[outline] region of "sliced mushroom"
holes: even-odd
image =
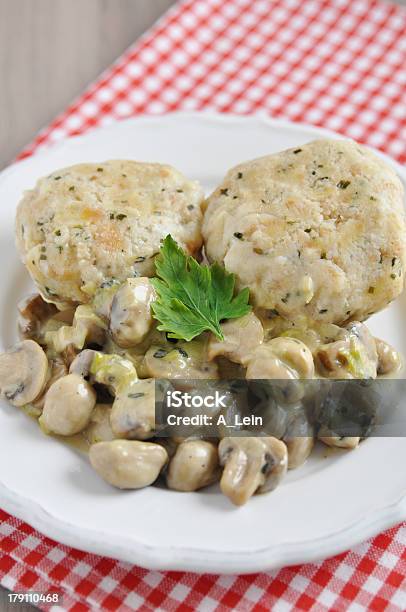
[[[92,343],[102,345],[105,339],[107,327],[105,323],[94,311],[90,305],[81,305],[76,308],[72,326],[63,326],[56,331],[48,331],[45,335],[45,340],[46,344],[58,353],[62,353],[67,347],[72,346],[80,350],[84,347],[86,343]]]
[[[223,356],[233,362],[244,365],[248,362],[253,352],[258,346],[262,344],[264,337],[264,331],[260,320],[252,312],[237,319],[230,320],[221,325],[221,329],[224,336],[224,340],[219,340],[211,333],[208,348],[208,359],[211,360],[218,356]]]
[[[115,437],[110,424],[111,405],[105,404],[96,404],[96,405],[91,415],[90,421],[83,433],[84,436],[91,445],[99,442],[112,441]]]
[[[358,446],[360,441],[360,437],[351,437],[345,436],[341,437],[337,437],[318,435],[318,439],[328,446],[349,449],[353,449]]]
[[[103,320],[108,321],[110,317],[110,314],[112,302],[116,293],[119,289],[121,285],[119,281],[111,279],[111,280],[104,282],[101,287],[97,289],[92,301],[92,305],[94,310],[98,316],[100,316]]]
[[[154,379],[144,379],[135,382],[123,389],[117,394],[113,404],[110,419],[112,429],[116,438],[135,439],[142,440],[150,438],[155,435],[155,383]]]
[[[34,401],[40,396],[45,386],[48,379],[48,360],[43,350],[35,341],[28,339],[17,344],[10,350],[4,353],[0,354],[0,392],[12,405],[20,407]]]
[[[301,405],[291,410],[288,419],[286,430],[283,436],[283,440],[287,446],[288,452],[288,469],[294,469],[299,467],[305,462],[312,452],[314,445],[315,433],[313,424],[309,422],[305,410]]]
[[[399,353],[389,344],[381,339],[375,338],[375,342],[378,360],[377,374],[382,375],[394,374],[400,370],[402,365],[402,359]]]
[[[39,338],[41,331],[41,327],[45,321],[58,312],[56,306],[45,301],[40,294],[36,293],[29,296],[20,301],[18,305],[19,316],[18,321],[18,329],[21,337],[27,339],[32,339],[36,340]]]
[[[323,345],[318,348],[315,354],[316,364],[321,375],[328,378],[341,379],[359,379],[376,378],[378,363],[378,357],[376,344],[374,339],[364,324],[357,322],[352,322],[348,327],[340,332],[340,337],[334,342],[328,343]]]
[[[69,373],[73,374],[77,374],[82,377],[85,378],[89,377],[90,373],[91,366],[94,358],[96,354],[96,351],[91,349],[85,349],[79,353],[70,365]]]
[[[156,293],[150,282],[149,278],[143,277],[137,278],[129,278],[120,288],[115,294],[112,302],[110,314],[110,329],[114,342],[119,346],[125,348],[134,346],[142,342],[152,327],[153,321],[151,310],[151,303],[156,300]]]
[[[168,460],[168,455],[165,449],[160,445],[148,442],[121,440],[115,440],[106,442],[100,442],[91,446],[89,453],[90,463],[100,477],[113,486],[123,489],[138,489],[151,485],[157,478]]]
[[[31,415],[39,417],[41,414],[44,406],[46,394],[54,382],[67,375],[68,373],[65,363],[61,360],[57,358],[49,360],[49,373],[47,382],[41,394],[37,399],[30,403],[30,406],[32,410]]]
[[[89,423],[96,401],[96,394],[91,385],[76,374],[69,374],[55,382],[50,388],[46,395],[43,412],[39,420],[42,429],[47,433],[51,433],[64,436],[69,436],[81,432]]]
[[[314,377],[314,364],[312,354],[306,345],[302,342],[294,338],[284,337],[279,337],[259,346],[253,353],[248,363],[247,371],[246,375],[247,379],[278,379],[283,380],[306,379],[310,379]]]
[[[218,369],[216,363],[207,361],[207,346],[205,340],[194,340],[189,342],[180,342],[175,345],[168,343],[162,346],[154,345],[146,352],[144,360],[144,369],[148,377],[163,379],[183,379],[187,380],[206,379],[214,379],[218,378]]]
[[[170,462],[166,477],[167,485],[170,489],[181,491],[194,491],[207,486],[213,483],[219,479],[219,468],[217,447],[213,443],[202,440],[187,440],[178,445],[175,455],[174,455]]]
[[[219,445],[219,455],[220,463],[224,468],[220,484],[222,492],[236,505],[244,505],[253,494],[271,491],[277,486],[287,471],[288,461],[287,447],[283,442],[272,437],[228,437],[222,439]]]
[[[314,437],[310,436],[304,437],[299,437],[295,436],[297,437],[284,438],[284,441],[287,447],[288,451],[288,469],[295,469],[299,467],[304,464],[310,455],[314,447]]]

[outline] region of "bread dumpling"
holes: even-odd
[[[305,145],[243,163],[229,171],[222,183],[207,200],[202,230],[207,258],[224,264],[227,270],[236,274],[239,288],[249,287],[253,305],[292,320],[301,319],[341,324],[349,320],[363,320],[386,305],[400,294],[403,288],[406,259],[406,234],[403,187],[399,178],[390,166],[366,148],[352,141],[327,139],[314,141]]]
[[[81,164],[59,170],[38,181],[34,189],[26,192],[18,207],[16,222],[17,246],[24,262],[44,298],[59,304],[83,303],[89,301],[98,287],[113,280],[121,281],[133,276],[150,276],[154,274],[154,258],[160,248],[160,242],[169,234],[190,254],[195,254],[201,246],[201,206],[204,195],[200,185],[187,179],[177,170],[167,165],[120,160],[114,160],[98,164]]]

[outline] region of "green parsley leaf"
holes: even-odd
[[[155,261],[157,278],[152,278],[151,282],[158,295],[158,299],[152,304],[153,315],[159,322],[158,330],[167,332],[169,338],[183,339],[189,341],[208,330],[214,333],[219,340],[224,339],[220,326],[220,322],[226,319],[238,318],[247,314],[251,309],[248,303],[249,295],[249,289],[245,289],[236,296],[234,294],[235,276],[216,263],[209,267],[200,265],[193,257],[187,256],[169,234],[163,242],[160,252]]]

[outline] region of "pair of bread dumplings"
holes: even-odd
[[[249,287],[252,306],[286,318],[340,324],[353,320],[363,320],[384,307],[401,293],[406,260],[406,230],[402,184],[393,169],[367,149],[350,140],[318,140],[305,145],[243,163],[229,171],[217,189],[206,200],[202,187],[167,165],[118,160],[97,164],[82,164],[62,169],[38,181],[34,189],[26,192],[18,208],[16,223],[17,244],[24,262],[44,298],[62,307],[89,302],[99,287],[134,276],[154,276],[154,257],[159,251],[162,239],[169,234],[190,254],[198,256],[203,246],[208,260],[219,262],[236,275],[238,289]]]

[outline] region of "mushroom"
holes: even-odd
[[[248,362],[253,351],[263,342],[264,336],[264,331],[260,320],[251,312],[244,316],[237,319],[227,321],[220,326],[225,340],[219,340],[211,333],[208,348],[208,359],[211,360],[218,356],[223,356],[233,362],[244,365]]]
[[[53,383],[64,376],[66,376],[68,372],[65,363],[61,360],[57,358],[49,360],[49,374],[48,379],[44,388],[40,396],[35,400],[31,402],[26,408],[30,407],[30,414],[33,416],[39,417],[41,414],[44,406],[46,394]]]
[[[166,477],[167,486],[171,489],[182,491],[194,491],[207,486],[213,483],[219,479],[219,468],[217,448],[215,444],[202,440],[186,440],[178,446],[174,455],[170,462]]]
[[[110,279],[110,280],[103,282],[101,286],[97,289],[93,297],[92,301],[92,305],[95,312],[100,317],[107,322],[109,321],[112,302],[116,293],[121,285],[119,281],[114,279]]]
[[[45,340],[46,344],[58,353],[61,353],[71,345],[77,349],[81,350],[88,343],[94,343],[100,345],[104,343],[107,327],[103,320],[96,314],[90,305],[79,305],[76,309],[71,326],[63,326],[56,331],[48,331],[45,335]]]
[[[46,395],[43,412],[39,420],[40,425],[45,432],[65,436],[73,435],[82,431],[88,424],[90,420],[92,412],[96,403],[96,394],[90,384],[77,374],[70,374],[61,378],[53,383]]]
[[[131,361],[114,354],[105,354],[88,349],[81,352],[71,365],[70,371],[87,378],[94,382],[106,385],[115,397],[110,416],[111,427],[115,437],[133,439],[147,439],[155,435],[155,381],[151,379],[138,380],[137,373]]]
[[[168,455],[165,449],[160,445],[148,442],[121,440],[114,440],[94,444],[90,448],[89,455],[90,463],[100,477],[113,486],[123,489],[138,489],[151,485],[157,478],[168,460]]]
[[[352,322],[348,327],[339,333],[339,337],[336,341],[322,345],[316,350],[315,355],[316,364],[322,376],[329,378],[340,379],[357,379],[376,378],[377,373],[378,361],[377,347],[374,339],[364,324],[357,322]]]
[[[400,354],[389,344],[381,339],[375,338],[375,343],[378,359],[377,373],[380,375],[394,374],[400,370],[402,365],[402,360]]]
[[[151,329],[153,322],[151,310],[151,304],[156,298],[156,293],[150,282],[149,278],[143,277],[137,278],[128,278],[115,294],[111,304],[110,319],[110,332],[115,343],[119,346],[124,348],[131,347],[140,343],[145,337]]]
[[[154,379],[144,379],[135,382],[119,392],[116,396],[112,408],[110,418],[111,428],[116,438],[137,439],[142,440],[150,438],[155,435],[155,383]]]
[[[289,416],[286,430],[284,434],[283,438],[288,450],[288,469],[295,469],[302,465],[310,455],[313,449],[315,436],[314,427],[309,421],[305,411],[302,406],[294,407]]]
[[[302,399],[308,386],[298,382],[298,379],[312,379],[314,375],[314,364],[312,354],[308,347],[298,339],[287,337],[278,337],[258,347],[253,353],[247,367],[246,378],[255,380],[264,379],[276,381],[272,384],[273,392],[278,402],[285,404],[293,404]]]
[[[336,446],[344,448],[355,448],[362,439],[368,437],[377,421],[383,398],[377,389],[377,383],[371,380],[353,380],[347,384],[340,380],[332,382],[323,385],[324,390],[316,399],[314,414],[318,440],[319,439],[330,446]]]
[[[352,436],[354,437],[346,436],[339,437],[335,436],[326,436],[320,435],[319,431],[318,439],[328,446],[349,449],[353,449],[358,446],[360,441],[360,437]]]
[[[37,399],[41,394],[45,386],[48,379],[48,361],[44,351],[35,341],[28,339],[17,344],[10,350],[4,353],[0,354],[0,392],[12,405],[20,407]]]
[[[107,404],[96,404],[96,405],[91,415],[90,421],[87,427],[83,432],[84,436],[90,444],[96,444],[97,442],[112,441],[115,437],[110,424],[111,405]]]
[[[19,314],[18,321],[18,328],[20,336],[25,339],[32,339],[36,340],[40,336],[42,324],[48,319],[58,312],[58,311],[55,305],[45,301],[39,293],[30,295],[19,302],[18,307]]]
[[[310,379],[314,377],[314,364],[312,354],[306,345],[296,338],[284,337],[279,337],[259,346],[253,353],[248,363],[247,371],[246,375],[247,379],[279,379],[281,380]]]
[[[148,377],[163,379],[182,379],[186,380],[207,379],[214,379],[218,378],[218,369],[216,364],[208,362],[207,357],[207,349],[205,340],[195,340],[188,342],[180,342],[175,345],[167,343],[165,346],[152,345],[146,353],[143,364],[143,368]]]
[[[287,447],[283,442],[272,437],[228,437],[222,439],[219,445],[219,457],[220,463],[224,468],[220,483],[221,491],[236,505],[244,505],[253,494],[271,491],[277,486],[287,471],[288,461]]]

